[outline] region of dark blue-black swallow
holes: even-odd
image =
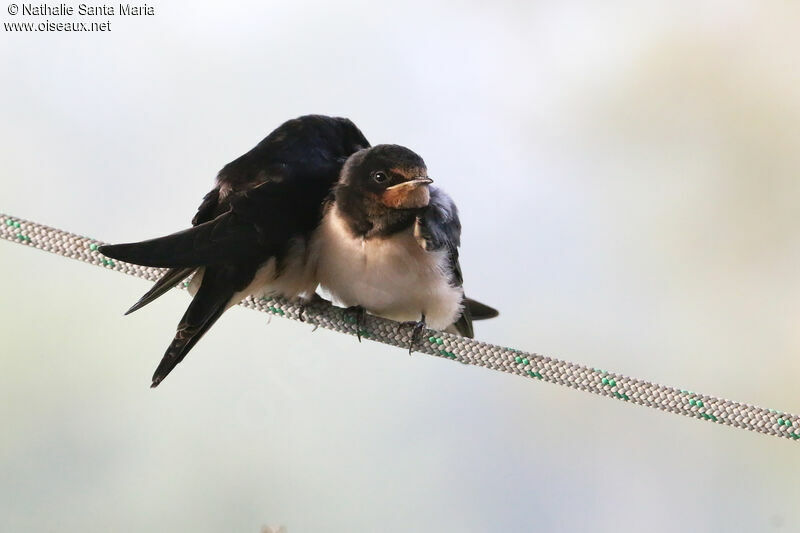
[[[192,228],[163,237],[135,243],[101,246],[100,251],[106,256],[130,263],[170,269],[128,312],[132,312],[152,301],[195,272],[190,288],[195,296],[178,325],[176,334],[152,377],[152,387],[156,387],[186,355],[225,310],[250,294],[276,295],[291,299],[313,294],[317,284],[314,273],[308,262],[310,238],[320,222],[322,205],[339,176],[343,164],[350,155],[370,145],[361,132],[349,119],[310,115],[285,122],[250,151],[225,166],[218,174],[216,187],[205,196],[192,222]]]

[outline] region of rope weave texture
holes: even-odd
[[[699,419],[793,440],[800,441],[800,416],[656,384],[610,372],[515,349],[490,344],[434,330],[426,330],[422,342],[414,348],[419,352],[565,386],[620,400]],[[107,259],[96,250],[101,242],[0,213],[0,238],[152,281],[156,281],[164,269],[145,267]],[[306,308],[304,318],[307,323],[351,335],[357,334],[354,318],[342,309],[325,303],[317,303]],[[398,327],[396,322],[367,315],[360,331],[361,337],[406,349],[410,341],[411,328]],[[268,299],[249,296],[239,304],[266,313],[296,320],[300,319],[300,305],[277,298]]]

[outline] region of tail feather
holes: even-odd
[[[475,337],[472,323],[473,319],[469,305],[468,306],[466,297],[462,306],[462,313],[453,325],[457,333],[464,337],[471,338]]]
[[[236,294],[247,286],[253,278],[258,265],[251,265],[248,269],[240,265],[236,268],[224,267],[206,267],[198,290],[178,325],[175,335],[153,375],[151,387],[156,387],[184,358],[193,347],[219,318],[227,308]]]
[[[446,331],[458,334],[465,337],[470,338],[474,337],[473,321],[494,318],[500,314],[496,309],[464,296],[462,303],[462,312],[458,319]]]
[[[465,297],[464,302],[464,306],[469,309],[472,320],[482,320],[494,318],[499,315],[499,311],[487,305],[470,298]]]
[[[175,336],[154,373],[152,380],[151,388],[157,387],[172,370],[181,362],[191,349],[219,318],[226,309],[229,297],[214,302],[206,308],[198,310],[196,305],[197,299],[193,300],[180,323]]]
[[[205,267],[200,285],[178,326],[174,337],[153,375],[151,388],[158,386],[164,379],[184,358],[193,347],[220,317],[238,295],[240,296],[252,281],[261,262],[247,264],[211,266]]]
[[[171,289],[176,285],[182,281],[195,270],[192,268],[172,268],[165,273],[154,285],[150,290],[146,293],[129,309],[124,313],[127,315],[132,313],[153,301]]]

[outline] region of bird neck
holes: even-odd
[[[421,209],[399,209],[386,207],[374,198],[346,186],[339,186],[335,192],[335,201],[338,213],[353,236],[361,238],[386,237],[410,228]]]

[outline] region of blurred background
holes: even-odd
[[[288,118],[312,112],[351,117],[371,141],[405,144],[425,157],[431,176],[457,200],[464,224],[462,264],[469,293],[501,309],[501,318],[476,325],[478,338],[684,388],[786,411],[800,412],[800,178],[800,6],[792,3],[662,2],[407,2],[401,8],[346,0],[338,2],[154,2],[155,16],[84,18],[112,24],[108,33],[0,33],[1,211],[110,242],[140,240],[185,228],[218,170]],[[158,390],[149,390],[149,380],[189,299],[178,290],[128,318],[121,315],[150,285],[143,281],[0,241],[0,531],[256,531],[268,524],[296,532],[677,531],[800,531],[798,444],[654,411],[524,379],[365,342],[238,308],[229,311]],[[0,21],[73,21],[77,18],[11,16],[3,5]]]

